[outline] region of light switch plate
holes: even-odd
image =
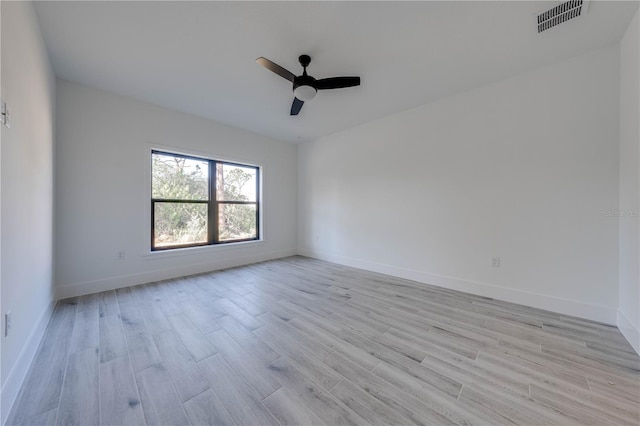
[[[8,107],[6,103],[7,102],[1,101],[0,104],[0,123],[4,125],[5,127],[10,128],[10,118],[9,120],[10,115]]]

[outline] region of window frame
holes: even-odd
[[[151,252],[159,252],[187,248],[213,246],[262,240],[261,239],[261,166],[213,159],[204,157],[172,152],[160,149],[151,149],[150,185],[151,205],[150,213],[151,219],[150,228],[150,246]],[[158,154],[204,162],[208,163],[209,172],[208,181],[208,200],[171,199],[159,198],[153,198],[153,154]],[[207,204],[207,241],[194,243],[157,247],[155,245],[155,203]],[[217,199],[217,175],[216,171],[219,164],[254,169],[256,174],[255,201],[234,201]],[[250,205],[255,205],[256,211],[255,215],[256,231],[256,236],[251,238],[244,238],[229,240],[219,240],[219,213],[221,204]]]

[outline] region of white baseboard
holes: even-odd
[[[0,420],[0,424],[4,425],[8,417],[28,371],[35,356],[45,331],[54,309],[56,301],[52,300],[42,314],[39,319],[28,338],[13,367],[9,373],[5,382],[0,391],[1,416]]]
[[[440,275],[427,272],[401,268],[390,265],[330,254],[307,249],[299,249],[298,254],[309,257],[398,277],[436,286],[523,305],[613,325],[616,325],[616,308],[600,305],[591,304],[517,289],[513,289],[486,283],[466,280],[460,278]]]
[[[619,329],[623,335],[627,340],[636,352],[640,355],[640,331],[622,312],[618,310],[617,313],[617,325]]]
[[[235,256],[231,258],[219,259],[212,258],[212,260],[202,263],[189,265],[182,267],[174,267],[170,269],[159,269],[147,272],[113,277],[87,282],[56,286],[56,295],[57,299],[61,299],[110,290],[147,283],[218,270],[274,259],[292,256],[298,254],[296,249],[285,250],[263,253],[255,255]]]

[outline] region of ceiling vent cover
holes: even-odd
[[[586,14],[589,4],[589,0],[570,0],[546,11],[538,15],[537,22],[538,33],[540,33],[569,20]]]

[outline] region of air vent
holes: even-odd
[[[561,4],[538,15],[537,19],[538,33],[540,33],[569,20],[586,14],[589,4],[589,0],[571,0]]]

